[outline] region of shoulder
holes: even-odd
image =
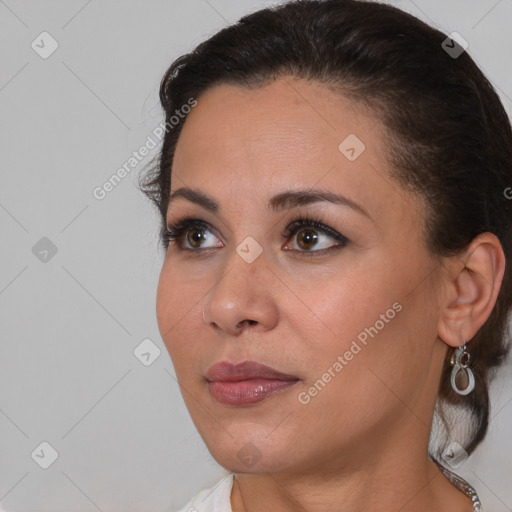
[[[220,478],[213,486],[204,489],[200,491],[193,497],[189,501],[186,505],[176,512],[232,512],[230,501],[230,497],[234,479],[234,473],[230,473]]]

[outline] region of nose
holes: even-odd
[[[278,308],[275,298],[276,282],[275,276],[267,267],[263,252],[257,259],[250,263],[241,258],[237,252],[233,251],[226,268],[206,297],[203,310],[203,322],[220,333],[238,336],[247,328],[251,328],[254,332],[272,330],[277,323],[279,315]]]

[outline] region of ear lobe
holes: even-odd
[[[442,308],[438,328],[438,337],[452,347],[456,347],[471,339],[488,318],[496,302],[503,278],[505,267],[505,257],[500,243],[496,236],[490,233],[483,233],[473,240],[462,257],[454,258],[453,263],[447,263],[454,268],[447,275],[446,285],[449,297]],[[460,266],[461,261],[464,265],[461,271]]]

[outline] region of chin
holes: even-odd
[[[282,472],[289,468],[289,461],[282,457],[256,447],[252,442],[247,442],[241,449],[225,451],[221,453],[216,450],[210,450],[210,452],[217,463],[230,472],[242,474],[256,474],[271,473],[273,474]]]
[[[286,428],[278,435],[275,431],[269,435],[272,430],[249,422],[245,425],[238,425],[230,430],[229,434],[220,427],[213,433],[210,429],[207,435],[202,436],[206,446],[217,463],[230,472],[239,473],[277,473],[286,471],[300,463],[296,458],[302,456],[297,449],[298,442],[293,442],[293,436],[287,435]]]

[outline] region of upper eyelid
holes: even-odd
[[[306,207],[295,207],[289,210],[288,214],[280,215],[281,219],[276,222],[272,223],[272,228],[268,231],[274,231],[281,222],[282,219],[288,216],[291,217],[286,224],[287,227],[295,221],[303,219],[308,219],[312,218],[337,233],[339,231],[329,225],[328,221],[321,220],[322,215],[317,212],[313,211]],[[209,226],[218,231],[218,229],[210,222],[201,218],[201,214],[197,213],[183,214],[177,214],[175,219],[170,222],[166,220],[167,227],[176,226],[186,221],[195,221]],[[213,214],[215,218],[229,233],[233,233],[233,230],[221,219],[217,215]]]
[[[166,221],[167,227],[179,225],[181,223],[191,221],[195,221],[199,224],[200,223],[205,224],[220,232],[212,223],[200,217],[205,214],[202,212],[191,212],[193,213],[176,214],[175,218],[172,222]],[[228,233],[232,234],[232,230],[217,214],[213,213],[212,215],[215,219],[215,221],[222,225],[222,229],[225,229]],[[211,214],[207,214],[207,216]]]
[[[335,229],[331,227],[322,221],[310,219],[299,217],[294,220],[290,221],[286,226],[287,231],[296,229],[307,226],[311,226],[315,229],[322,231],[332,237],[345,237]],[[314,224],[320,224],[317,226]]]
[[[192,225],[206,226],[214,231],[219,231],[209,222],[198,218],[185,216],[187,217],[179,218],[175,221],[170,223],[168,221],[166,227],[169,229],[179,229],[181,226],[185,229]],[[322,221],[306,219],[307,215],[295,217],[287,223],[285,229],[289,231],[293,226],[300,227],[301,223],[305,225],[311,225],[315,222],[322,225],[315,228],[323,231],[324,229],[327,233],[331,232],[334,237],[336,234],[341,235],[337,230],[329,226]]]

